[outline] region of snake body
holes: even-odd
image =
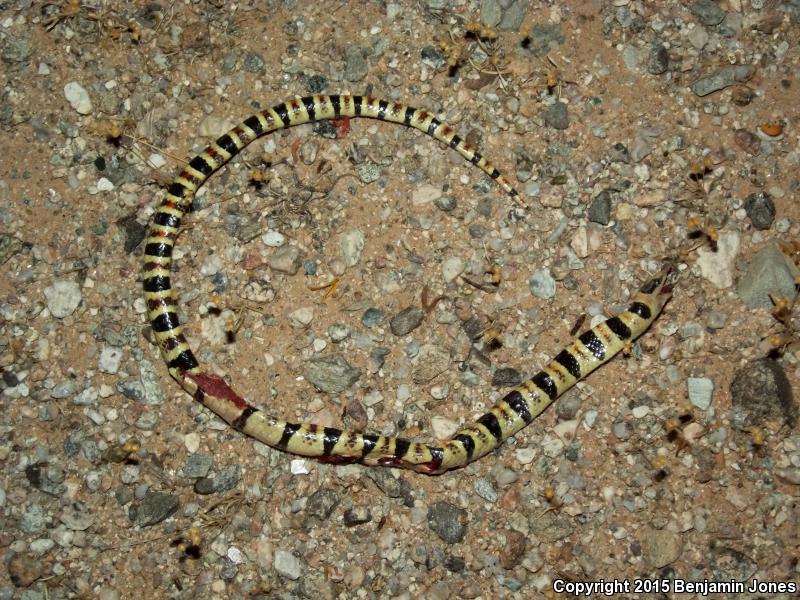
[[[152,218],[144,252],[143,290],[152,331],[172,377],[190,394],[234,428],[274,448],[331,463],[358,463],[405,468],[428,474],[436,474],[462,466],[489,453],[528,424],[552,402],[646,331],[671,296],[669,266],[652,278],[636,293],[628,310],[601,323],[577,337],[541,371],[506,394],[488,412],[444,442],[429,445],[401,438],[347,431],[310,424],[290,423],[268,415],[236,393],[223,378],[204,370],[189,347],[177,315],[177,298],[170,281],[172,253],[182,220],[196,192],[207,179],[256,138],[276,130],[315,121],[354,117],[374,118],[413,127],[448,145],[495,180],[509,195],[518,200],[518,193],[491,163],[450,128],[427,112],[394,102],[364,96],[336,95],[315,95],[284,102],[247,118],[195,156],[173,181]]]

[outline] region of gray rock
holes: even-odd
[[[576,417],[581,406],[581,400],[579,395],[571,392],[568,392],[557,401],[555,408],[557,415],[560,420],[570,420],[576,418]]]
[[[14,237],[6,234],[0,233],[0,266],[6,262],[12,257],[21,252],[23,248],[23,242]]]
[[[736,549],[725,546],[714,544],[711,548],[710,564],[713,577],[717,581],[749,581],[755,574],[758,569],[758,565],[755,561]]]
[[[344,324],[339,323],[335,323],[330,325],[327,331],[328,336],[330,337],[331,341],[335,343],[339,343],[347,339],[350,335],[350,329]]]
[[[455,198],[451,196],[443,196],[432,201],[436,207],[444,212],[449,212],[455,209],[457,205],[457,202]]]
[[[751,194],[745,199],[744,206],[746,212],[755,228],[761,230],[766,230],[770,228],[774,220],[776,213],[776,209],[773,201],[770,195],[762,190]]]
[[[530,4],[529,0],[513,0],[506,6],[501,20],[498,26],[500,30],[513,31],[518,31],[526,17]]]
[[[193,488],[196,494],[201,495],[209,495],[215,493],[215,487],[213,478],[209,477],[201,477],[195,481]]]
[[[620,141],[610,146],[608,153],[608,159],[613,162],[631,163],[630,153],[626,145]]]
[[[414,499],[413,492],[407,480],[392,476],[388,470],[382,469],[367,469],[366,474],[385,495],[390,498],[401,498],[405,506],[410,507],[414,505]]]
[[[356,169],[359,180],[364,183],[371,183],[376,181],[381,178],[382,172],[381,167],[377,164],[368,160],[357,165]]]
[[[493,503],[497,501],[498,497],[497,493],[490,481],[484,478],[479,478],[474,484],[474,489],[477,495],[485,500]]]
[[[426,344],[421,347],[417,356],[417,362],[413,369],[412,376],[413,381],[418,384],[422,384],[427,383],[440,374],[446,371],[450,367],[451,361],[450,354],[446,348],[433,344]]]
[[[84,503],[74,502],[65,508],[60,517],[60,521],[69,529],[75,531],[85,531],[95,523],[95,516]]]
[[[262,56],[256,52],[249,52],[245,57],[243,63],[245,70],[250,73],[259,74],[263,74],[265,71],[266,63]]]
[[[368,65],[365,56],[365,51],[353,44],[349,44],[345,49],[345,56],[344,79],[351,82],[359,81],[365,77],[368,71]]]
[[[483,25],[487,27],[496,27],[500,22],[503,16],[503,7],[498,0],[482,0],[480,6],[480,20]]]
[[[294,554],[289,551],[281,549],[275,550],[274,559],[274,568],[280,575],[291,580],[296,580],[300,578],[301,574],[301,564],[299,560]]]
[[[608,225],[611,219],[612,207],[612,194],[610,190],[606,189],[601,191],[592,201],[587,210],[587,217],[589,221],[600,224],[604,226]]]
[[[306,513],[322,520],[328,520],[333,512],[341,501],[339,494],[332,489],[323,489],[318,490],[309,497],[306,506]]]
[[[437,47],[433,46],[426,46],[421,51],[421,56],[422,62],[437,71],[444,68],[447,63],[447,59]]]
[[[788,261],[787,257],[774,245],[768,245],[756,254],[745,272],[739,279],[737,287],[737,293],[744,303],[751,308],[769,308],[773,306],[770,296],[791,298],[795,298],[795,279],[793,270]]]
[[[489,229],[485,225],[478,223],[474,223],[469,225],[468,230],[470,237],[474,239],[482,239],[489,235]]]
[[[449,256],[442,263],[442,274],[443,278],[446,283],[451,283],[458,277],[459,277],[466,267],[466,261],[462,258],[458,256]],[[470,230],[471,236],[473,232]],[[471,227],[475,224],[469,226]]]
[[[66,491],[66,487],[63,483],[64,479],[64,474],[62,469],[56,464],[52,464],[47,468],[41,463],[30,465],[24,469],[26,477],[33,487],[53,496],[60,496]]]
[[[630,158],[634,163],[638,163],[651,153],[652,149],[652,137],[642,130],[638,130],[631,144],[630,153]]]
[[[542,543],[551,544],[559,540],[569,537],[572,533],[574,528],[569,517],[562,513],[554,511],[550,511],[537,516],[531,516],[528,521],[531,530],[530,533],[533,539],[537,539]]]
[[[695,0],[691,7],[692,14],[698,18],[703,25],[710,26],[715,26],[722,22],[725,17],[725,12],[719,6],[718,2],[711,0]]]
[[[71,81],[64,86],[64,95],[67,100],[75,111],[82,115],[86,115],[91,114],[93,108],[92,103],[87,90],[76,81]]]
[[[213,464],[213,458],[211,455],[200,453],[196,453],[189,456],[182,468],[181,473],[183,477],[194,479],[205,477],[210,470]]]
[[[688,395],[691,404],[701,410],[706,410],[710,407],[714,388],[714,382],[707,378],[695,378],[691,377],[687,379]]]
[[[711,310],[706,315],[705,319],[707,327],[711,329],[716,330],[722,329],[725,325],[728,319],[728,315],[719,311]]]
[[[492,385],[496,387],[506,387],[518,385],[522,380],[522,375],[516,368],[497,368],[492,375]]]
[[[377,326],[385,321],[385,313],[380,308],[371,307],[366,310],[362,316],[361,321],[364,326],[370,328]]]
[[[323,75],[316,74],[308,78],[307,83],[308,89],[310,93],[315,94],[321,94],[327,85],[327,80]]]
[[[660,75],[667,71],[669,64],[669,54],[667,48],[661,43],[656,43],[651,48],[649,55],[648,54],[647,69],[648,73],[655,75]]]
[[[359,262],[365,243],[365,237],[363,232],[358,229],[354,229],[340,236],[340,248],[342,257],[347,267],[353,267]]]
[[[755,71],[755,67],[751,65],[737,65],[723,68],[708,76],[702,78],[696,81],[690,86],[693,92],[698,96],[702,97],[730,86],[737,82],[746,82],[751,78]]]
[[[136,526],[143,527],[151,526],[162,522],[177,511],[180,504],[177,496],[170,494],[157,492],[153,492],[148,490],[141,502],[132,505],[129,509],[129,518]]]
[[[463,539],[466,532],[466,526],[467,514],[465,510],[442,500],[433,504],[429,509],[427,515],[427,520],[429,528],[433,531],[447,544],[454,544],[459,542]]]
[[[118,372],[122,356],[122,350],[119,348],[108,346],[104,346],[101,351],[98,363],[98,368],[102,373],[115,374]]]
[[[45,514],[41,505],[37,504],[32,504],[23,511],[19,520],[19,528],[24,532],[29,534],[39,532],[44,530],[46,523]]]
[[[276,271],[292,275],[296,274],[302,264],[302,254],[299,247],[292,245],[287,245],[278,249],[270,258],[268,263],[270,268]]]
[[[536,297],[545,300],[552,299],[555,295],[555,281],[549,271],[545,270],[535,271],[528,282],[531,293]]]
[[[558,46],[564,43],[565,38],[562,32],[560,24],[536,23],[531,29],[523,46],[526,50],[535,56],[540,57],[544,57]]]
[[[145,359],[139,360],[141,390],[142,394],[141,401],[150,406],[162,404],[164,400],[164,393],[160,386],[161,380],[152,362]]]
[[[314,311],[312,307],[304,306],[306,307],[301,307],[291,312],[288,316],[289,321],[292,327],[299,328],[303,328],[310,325],[314,318]]]
[[[82,296],[79,284],[72,280],[57,280],[44,289],[44,293],[47,306],[53,317],[61,319],[71,315],[77,308],[80,303]]]
[[[17,67],[29,62],[33,48],[30,35],[26,33],[24,29],[19,30],[20,35],[13,35],[12,32],[17,28],[6,28],[6,32],[2,41],[2,46],[0,49],[0,58],[10,67]]]
[[[312,358],[306,364],[304,375],[309,382],[321,391],[329,393],[339,393],[354,385],[361,375],[361,371],[349,364],[342,354],[330,355]]]
[[[689,31],[687,38],[693,47],[698,50],[702,50],[707,44],[709,40],[709,33],[705,27],[695,27]]]
[[[140,381],[135,379],[127,379],[123,380],[117,381],[116,386],[117,391],[127,398],[132,400],[143,401],[145,395],[144,393],[144,389]]]
[[[385,347],[378,347],[370,351],[369,358],[369,369],[370,373],[376,373],[384,366],[386,357],[391,351]]]
[[[236,487],[241,480],[241,466],[238,464],[233,464],[225,467],[213,478],[213,489],[214,493],[223,493]]]
[[[556,102],[544,112],[543,117],[546,124],[552,128],[558,130],[564,130],[568,128],[569,124],[569,118],[567,106],[564,102]]]
[[[780,364],[771,359],[761,359],[746,366],[737,371],[731,384],[731,400],[730,417],[732,425],[739,430],[762,426],[769,421],[782,421],[793,427],[796,420],[796,408],[794,404],[791,386]]]
[[[626,67],[631,73],[635,73],[638,71],[638,67],[641,60],[641,55],[639,50],[632,46],[626,46],[623,50],[622,54],[623,62]]]
[[[415,306],[411,306],[404,309],[390,319],[390,329],[395,336],[402,336],[406,335],[418,327],[425,320],[425,312]]]
[[[372,519],[371,510],[367,507],[358,506],[345,510],[343,517],[343,522],[346,527],[351,527],[370,522]]]
[[[681,538],[677,533],[664,529],[659,530],[651,529],[645,533],[641,543],[643,557],[652,568],[662,568],[676,561],[680,556],[683,548]]]

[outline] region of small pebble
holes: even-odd
[[[92,113],[92,104],[87,90],[75,81],[67,83],[64,87],[64,96],[75,111],[82,115],[87,115]]]
[[[529,280],[529,287],[532,294],[536,297],[545,300],[552,299],[555,295],[555,281],[549,271],[541,270],[535,272]]]
[[[567,106],[564,102],[557,102],[546,110],[543,116],[545,123],[546,124],[553,129],[560,130],[566,130],[569,126],[569,118]]]
[[[702,410],[706,410],[710,407],[714,388],[714,382],[707,378],[694,378],[690,377],[687,381],[689,399],[692,405]]]
[[[770,195],[766,192],[761,191],[750,194],[745,200],[744,208],[754,227],[760,230],[766,230],[770,228],[774,220],[776,213],[776,209],[773,201]]]
[[[425,312],[415,306],[411,306],[404,309],[390,319],[390,329],[395,336],[402,336],[406,335],[421,325],[425,318]]]
[[[311,307],[301,307],[289,313],[288,317],[291,325],[296,328],[303,328],[308,326],[314,319],[314,309]]]
[[[300,578],[302,570],[300,561],[293,553],[287,550],[279,549],[274,552],[274,567],[278,574],[291,580],[296,580]]]
[[[340,248],[342,257],[347,267],[354,267],[360,260],[365,243],[365,237],[363,232],[359,229],[355,229],[340,236]]]
[[[415,189],[412,194],[412,204],[414,207],[431,203],[442,197],[442,191],[440,187],[437,187],[430,184],[423,184]]]
[[[446,544],[454,544],[460,542],[463,538],[466,532],[467,511],[445,501],[440,501],[433,504],[429,509],[427,515],[427,520],[429,528],[441,538]]]
[[[676,561],[680,556],[683,549],[681,537],[677,534],[671,531],[664,529],[660,530],[650,529],[644,536],[641,542],[642,546],[642,553],[646,561],[654,568],[662,568]]]
[[[262,242],[266,245],[270,247],[280,247],[284,245],[286,240],[284,235],[274,230],[270,230],[261,236]]]
[[[53,317],[61,319],[69,316],[76,310],[82,299],[81,289],[78,283],[72,280],[57,280],[43,290],[48,308]]]
[[[100,354],[98,362],[98,367],[101,372],[111,374],[115,374],[118,372],[122,356],[122,349],[109,346],[104,346]]]
[[[517,460],[520,464],[530,464],[534,459],[536,454],[536,450],[531,447],[526,448],[520,448],[515,451],[515,456]]]
[[[442,416],[436,415],[431,418],[431,425],[433,436],[437,439],[448,439],[458,431],[458,424],[454,421]]]
[[[290,245],[286,245],[277,249],[275,253],[270,257],[268,263],[270,268],[276,271],[292,275],[296,274],[302,264],[302,255],[301,250],[296,246]]]
[[[369,507],[357,506],[344,511],[343,516],[343,522],[346,527],[352,527],[369,522],[373,519]]]
[[[483,477],[474,482],[474,489],[477,495],[486,500],[493,503],[497,501],[498,497],[497,492],[489,481]]]
[[[371,307],[366,310],[362,316],[361,321],[364,326],[370,328],[375,327],[384,322],[386,317],[384,311],[375,307]]]
[[[744,129],[737,129],[734,133],[734,141],[738,147],[753,156],[759,155],[761,151],[761,145],[762,143],[759,137],[751,131]]]
[[[452,283],[457,277],[459,277],[466,267],[466,263],[462,257],[447,257],[442,264],[442,273],[445,283]]]
[[[361,371],[349,364],[342,354],[334,354],[325,356],[315,357],[307,361],[304,371],[305,378],[320,391],[331,393],[340,393],[352,386],[361,377]]]
[[[668,69],[669,63],[669,54],[667,49],[662,43],[657,43],[651,48],[647,64],[647,70],[650,74],[657,75],[664,73]]]
[[[327,333],[333,343],[339,343],[347,339],[350,335],[350,329],[346,325],[337,323],[328,327]]]

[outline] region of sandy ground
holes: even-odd
[[[354,3],[250,2],[98,2],[0,2],[3,155],[0,159],[0,357],[3,374],[0,401],[0,598],[539,598],[602,580],[620,597],[693,597],[708,581],[764,587],[735,597],[789,597],[798,578],[800,446],[791,391],[800,376],[795,349],[792,279],[799,225],[798,2],[469,2],[444,0]],[[140,271],[144,226],[174,173],[210,140],[256,110],[303,94],[348,92],[386,97],[431,111],[481,148],[519,190],[527,206],[519,209],[487,176],[429,137],[396,125],[363,119],[294,128],[255,142],[203,188],[177,246],[175,282],[190,339],[200,358],[252,401],[283,418],[427,439],[445,435],[485,412],[513,379],[532,374],[579,332],[619,310],[664,257],[676,257],[683,273],[665,313],[631,350],[595,372],[498,451],[461,470],[435,477],[359,466],[329,466],[274,451],[240,435],[191,400],[169,377],[144,319]],[[328,355],[339,355],[360,374],[342,393],[322,393],[309,382],[308,365]],[[394,335],[390,320],[408,307],[431,309],[410,333]],[[766,299],[768,290],[784,309],[779,322]],[[749,301],[742,282],[756,286],[762,303]],[[778,359],[760,364],[772,337]]]

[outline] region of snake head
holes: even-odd
[[[639,294],[646,296],[657,312],[661,310],[671,297],[676,273],[672,263],[666,263],[660,272],[645,283],[639,290]]]

